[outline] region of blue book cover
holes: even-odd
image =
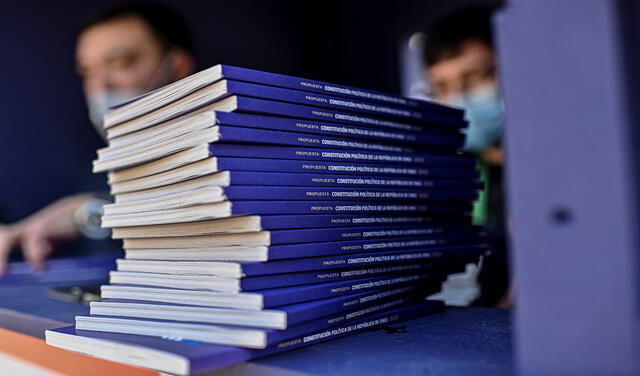
[[[423,236],[407,236],[400,239],[389,238],[365,240],[337,241],[318,243],[307,243],[287,244],[268,246],[267,251],[268,260],[274,260],[344,254],[381,250],[421,248],[470,243],[480,241],[482,238],[479,233],[457,234],[443,234]]]
[[[147,302],[230,309],[245,309],[258,311],[331,298],[378,289],[391,289],[409,285],[416,286],[440,286],[449,274],[463,271],[466,264],[478,262],[477,258],[466,258],[461,260],[432,262],[424,264],[408,264],[369,268],[356,268],[335,270],[324,274],[317,273],[317,278],[311,273],[291,273],[288,280],[285,275],[275,275],[277,282],[269,282],[269,276],[249,277],[237,282],[242,282],[242,289],[232,290],[225,289],[219,290],[211,283],[207,282],[202,289],[182,288],[160,284],[148,285],[141,283],[116,283],[101,286],[101,294],[103,301],[117,300],[135,302]],[[140,273],[152,277],[160,274]],[[112,271],[112,274],[122,274],[127,272]],[[248,288],[244,290],[244,284],[249,284]],[[258,283],[261,279],[268,283]]]
[[[466,213],[470,211],[472,205],[465,203],[435,203],[431,204],[399,203],[376,203],[352,201],[328,201],[324,202],[310,201],[277,201],[231,201],[231,210],[229,215],[250,215],[254,214],[258,215],[281,214],[332,214],[355,213],[382,213],[387,214],[414,213],[418,214],[439,213]]]
[[[421,125],[404,122],[395,121],[373,116],[350,113],[333,109],[284,102],[239,95],[233,95],[225,99],[229,104],[230,112],[235,112],[315,120],[326,121],[338,123],[374,127],[382,129],[392,129],[419,132],[424,129],[425,125]],[[467,126],[467,122],[461,118],[444,118],[435,125],[450,127],[452,129],[459,129]],[[215,109],[212,105],[222,98],[217,98],[202,107]],[[179,116],[185,113],[179,113],[174,116]]]
[[[90,315],[123,317],[162,320],[236,326],[250,326],[258,328],[283,330],[305,322],[369,305],[376,304],[400,297],[414,296],[422,298],[441,291],[441,278],[432,278],[422,281],[418,284],[407,284],[386,289],[376,289],[324,299],[288,305],[260,311],[187,305],[119,299],[109,299],[91,303]]]
[[[390,289],[410,285],[420,286],[431,285],[436,285],[445,280],[448,273],[465,269],[458,263],[442,262],[439,263],[400,265],[370,268],[356,268],[344,269],[332,272],[333,275],[337,272],[340,276],[324,274],[319,274],[314,283],[307,283],[295,285],[271,287],[267,286],[256,286],[252,289],[244,290],[240,294],[247,292],[253,294],[260,294],[263,299],[263,309],[278,309],[283,306],[287,306],[304,302],[321,300],[377,289]],[[252,277],[257,279],[266,277]],[[247,282],[253,278],[249,277]]]
[[[295,273],[310,271],[322,271],[350,267],[367,267],[411,263],[422,263],[437,260],[452,260],[468,257],[479,256],[487,250],[487,244],[465,244],[450,246],[419,248],[352,254],[334,255],[278,260],[262,262],[244,262],[188,261],[140,260],[117,259],[117,271],[174,274],[192,274],[217,276],[222,278],[239,279],[255,276]]]
[[[230,365],[257,358],[316,343],[386,326],[395,323],[442,311],[444,308],[441,302],[421,302],[359,319],[347,324],[338,324],[329,329],[305,334],[291,340],[287,340],[262,350],[255,350],[190,341],[164,339],[146,336],[88,331],[76,331],[74,325],[47,331],[46,336],[48,344],[97,357],[174,374],[187,375],[216,370]],[[108,353],[105,348],[111,349]]]
[[[465,114],[462,109],[448,106],[431,101],[405,97],[377,91],[324,82],[303,78],[239,67],[220,64],[194,74],[180,83],[197,78],[198,82],[190,85],[186,93],[172,95],[173,99],[166,103],[170,103],[181,98],[186,95],[220,80],[225,79],[254,83],[303,91],[319,93],[337,97],[358,99],[367,102],[386,104],[396,107],[429,112],[455,117],[461,117]],[[174,83],[165,87],[152,91],[110,107],[110,110],[118,109],[138,100],[161,94],[171,87],[171,94],[176,90],[178,84]]]
[[[278,230],[269,230],[269,236],[270,244],[304,243],[334,241],[370,239],[423,236],[446,233],[449,234],[453,233],[474,234],[480,233],[480,228],[475,226],[471,226],[451,224],[436,224],[434,225],[409,225],[393,226],[371,227],[329,228]]]
[[[337,136],[358,139],[368,139],[398,144],[425,145],[433,145],[435,140],[444,137],[455,139],[461,139],[465,137],[457,130],[443,130],[436,128],[425,128],[419,132],[373,128],[349,125],[312,121],[288,118],[216,111],[216,125],[224,125],[282,131]]]
[[[372,302],[361,307],[354,308],[350,307],[345,311],[333,312],[326,316],[305,321],[282,330],[274,329],[256,328],[251,325],[245,326],[238,326],[187,321],[177,321],[153,318],[135,318],[107,315],[76,316],[76,329],[85,330],[140,334],[158,337],[178,337],[183,339],[250,348],[263,349],[280,342],[308,333],[329,328],[337,324],[346,323],[381,312],[419,302],[424,300],[424,296],[415,293],[402,295],[376,302]]]
[[[352,99],[347,99],[321,94],[311,94],[295,90],[233,80],[221,80],[217,84],[225,87],[228,95],[237,95],[298,104],[308,106],[358,113],[368,116],[385,117],[397,119],[401,121],[450,126],[455,127],[463,127],[467,125],[462,116],[451,116],[440,113],[414,110]]]
[[[474,243],[478,243],[485,239],[483,233],[479,231],[463,233],[441,233],[418,236],[408,234],[401,237],[379,238],[375,237],[368,239],[343,241],[337,236],[331,238],[326,235],[313,235],[313,239],[308,239],[300,236],[304,233],[309,233],[318,230],[311,230],[307,232],[303,231],[290,237],[279,236],[283,239],[271,239],[272,245],[259,246],[266,254],[265,260],[273,260],[333,255],[396,249],[404,249]],[[158,252],[157,257],[145,257],[145,259],[184,261],[189,259],[183,257],[173,256],[171,252],[180,254],[180,248],[172,248],[177,246],[189,248],[190,246],[197,247],[201,244],[207,244],[211,237],[206,236],[194,236],[194,242],[187,243],[181,242],[182,237],[175,237],[147,238],[140,242],[135,239],[124,239],[124,247],[127,251],[126,258],[136,259],[137,252],[147,249],[164,250],[163,252]],[[209,255],[203,258],[193,257],[192,261],[203,260],[217,260]],[[227,254],[223,260],[234,260]],[[233,246],[224,250],[230,252]],[[215,247],[210,252],[215,255]]]
[[[467,202],[399,202],[395,203],[368,201],[297,201],[265,200],[255,201],[240,200],[236,201],[223,201],[180,208],[173,208],[148,212],[102,215],[102,227],[120,227],[144,225],[178,223],[214,219],[230,218],[234,216],[253,215],[295,215],[322,214],[358,214],[409,215],[459,214],[466,215],[471,211],[471,204]]]
[[[228,170],[233,171],[285,172],[294,173],[365,175],[373,176],[380,175],[425,177],[445,179],[477,179],[479,175],[477,170],[465,168],[447,168],[414,166],[340,162],[331,162],[277,159],[244,158],[228,157],[214,157],[218,171]]]
[[[391,288],[406,285],[436,284],[446,279],[448,274],[464,270],[465,264],[477,262],[476,258],[468,258],[463,260],[434,262],[418,264],[406,264],[366,268],[348,268],[330,271],[294,273],[253,277],[247,277],[239,281],[239,288],[233,291],[216,289],[214,284],[209,284],[198,290],[177,288],[173,286],[155,285],[146,285],[138,283],[115,283],[102,286],[102,299],[112,299],[136,301],[144,301],[188,305],[260,310],[346,295],[374,289]],[[114,270],[112,273],[125,273]],[[145,273],[152,276],[156,274]],[[234,299],[231,303],[229,297]]]
[[[441,290],[441,278],[435,278],[427,280],[423,280],[420,285],[405,285],[394,288],[375,290],[326,299],[321,299],[297,304],[278,307],[275,310],[286,313],[287,327],[293,326],[318,318],[324,317],[338,312],[342,312],[348,309],[353,309],[365,306],[369,304],[388,301],[396,298],[400,296],[415,297],[423,298],[438,292]]]
[[[439,179],[370,176],[330,175],[291,173],[259,172],[237,171],[229,171],[229,185],[234,186],[256,185],[259,186],[287,186],[291,187],[295,186],[316,187],[369,187],[378,188],[383,187],[406,188],[421,188],[455,190],[474,190],[483,188],[483,183],[469,180]]]
[[[341,149],[358,149],[387,152],[400,152],[404,153],[421,152],[429,152],[429,148],[458,149],[464,144],[464,135],[448,136],[432,135],[425,137],[421,145],[403,145],[399,143],[383,143],[351,138],[329,136],[287,131],[259,129],[226,125],[217,125],[220,136],[219,142],[234,143],[248,143],[314,147]]]
[[[372,151],[339,150],[323,148],[300,147],[265,145],[253,145],[218,143],[210,144],[210,156],[279,159],[314,161],[349,162],[358,162],[407,165],[436,166],[456,167],[474,169],[476,165],[475,159],[469,156],[459,155],[408,153],[382,152]]]
[[[443,105],[430,101],[414,99],[376,91],[334,84],[302,78],[244,68],[227,65],[220,65],[222,75],[221,77],[234,80],[252,82],[267,85],[320,93],[333,96],[358,99],[370,102],[386,103],[395,106],[419,109],[425,111],[439,113],[455,117],[462,117],[464,114],[463,110]]]
[[[260,216],[260,225],[263,230],[292,229],[299,228],[345,227],[358,225],[359,226],[369,226],[411,224],[431,224],[435,223],[444,224],[470,224],[471,216],[463,215],[421,216],[403,216],[381,215],[354,215],[345,214],[341,215],[268,215]]]
[[[444,190],[422,189],[378,188],[344,188],[322,187],[299,187],[265,186],[230,186],[221,188],[226,198],[231,201],[250,200],[299,200],[340,201],[345,200],[382,201],[386,202],[397,201],[411,202],[436,201],[474,201],[477,197],[477,190]]]
[[[461,234],[478,236],[481,232],[481,228],[474,226],[451,224],[437,224],[433,225],[408,225],[373,227],[327,228],[270,230],[262,232],[265,245],[274,245],[300,243],[316,243],[320,246],[325,242],[333,242],[349,240],[383,239],[404,238],[430,236],[441,234]],[[181,236],[164,235],[135,238],[124,238],[124,248],[180,248],[173,245],[193,244],[197,243],[214,244],[211,240],[226,234],[206,234],[187,237]],[[231,236],[236,237],[233,233]],[[153,245],[150,243],[158,243]]]
[[[463,245],[388,251],[340,255],[331,255],[325,256],[250,263],[234,263],[240,266],[239,278],[254,276],[309,271],[337,269],[347,267],[366,267],[408,263],[422,263],[437,260],[447,260],[478,256],[485,252],[488,247],[484,244],[474,244],[472,245]]]

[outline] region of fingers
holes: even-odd
[[[44,268],[46,259],[53,252],[53,245],[50,241],[36,233],[37,234],[27,234],[24,238],[22,242],[23,253],[26,259],[32,266],[35,270],[42,271]]]
[[[8,259],[11,252],[15,246],[17,242],[17,236],[13,230],[9,227],[0,225],[0,275],[6,273],[8,269]]]

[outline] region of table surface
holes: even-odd
[[[474,307],[465,309],[449,308],[445,312],[398,324],[386,329],[370,331],[229,367],[209,374],[214,375],[246,375],[250,374],[271,375],[344,375],[365,374],[370,375],[513,375],[510,312],[498,309]],[[54,300],[46,297],[46,288],[74,284],[73,274],[68,280],[58,279],[54,282],[38,280],[16,281],[0,281],[0,327],[42,338],[45,330],[73,323],[75,315],[88,314],[88,307],[78,304]],[[99,283],[105,276],[97,276],[94,282]],[[82,285],[91,281],[84,278]]]

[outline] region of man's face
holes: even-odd
[[[470,40],[461,44],[459,53],[454,56],[444,58],[428,67],[426,71],[431,86],[433,99],[446,103],[451,103],[451,101],[463,94],[476,90],[496,85],[496,77],[494,56],[491,50],[485,43],[475,40]]]
[[[160,43],[153,35],[149,27],[139,17],[131,16],[110,21],[95,25],[84,31],[79,37],[76,50],[77,68],[83,79],[83,87],[85,96],[111,89],[127,89],[136,90],[148,88],[161,64],[163,55]]]

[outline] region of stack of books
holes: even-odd
[[[372,328],[442,310],[442,303],[424,299],[438,290],[448,275],[460,271],[486,250],[480,230],[470,224],[471,203],[481,188],[474,160],[459,153],[466,124],[461,110],[433,103],[348,87],[224,65],[218,65],[114,108],[104,117],[109,146],[98,151],[94,172],[106,172],[115,202],[104,207],[103,227],[113,228],[113,237],[123,240],[125,255],[110,274],[110,284],[102,287],[102,301],[91,303],[91,315],[76,318],[76,327],[47,332],[47,341],[56,346],[175,373],[203,371],[187,360],[185,368],[169,369],[131,355],[132,349],[162,349],[175,338],[172,348],[201,345],[218,366]],[[113,351],[115,344],[122,344],[120,355]],[[183,356],[187,349],[181,348],[174,352]]]

